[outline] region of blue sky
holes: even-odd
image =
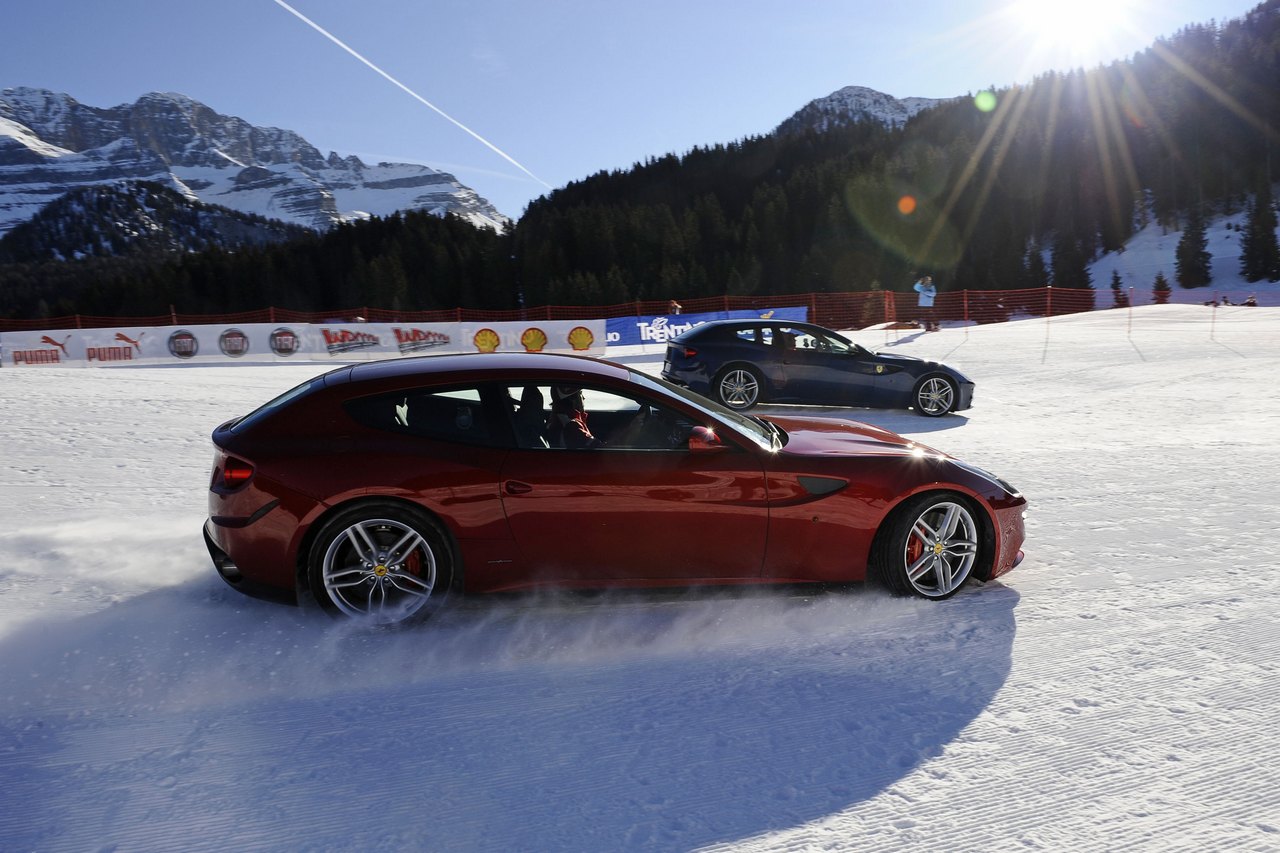
[[[614,3],[579,0],[361,0],[287,0],[290,6],[413,93],[409,94],[274,0],[35,0],[8,4],[0,63],[0,87],[29,86],[65,92],[85,104],[109,108],[153,91],[179,92],[253,123],[296,130],[324,153],[356,154],[366,161],[420,162],[452,173],[514,218],[533,197],[601,170],[624,169],[645,158],[768,132],[809,101],[850,85],[866,86],[899,97],[950,97],[1029,80],[1046,70],[1086,67],[1125,57],[1188,24],[1241,17],[1257,4],[1239,0],[1075,0],[1067,5],[1029,0],[927,0],[920,2],[697,0]]]

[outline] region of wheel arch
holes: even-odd
[[[923,496],[950,497],[958,499],[967,506],[977,522],[980,529],[979,556],[970,575],[984,581],[990,580],[997,549],[995,519],[986,501],[979,495],[954,484],[944,484],[933,483],[901,495],[886,511],[879,520],[868,551],[868,569],[870,569],[871,555],[876,554],[884,538],[891,535],[894,523],[907,506]]]
[[[295,554],[294,573],[299,599],[311,596],[308,559],[316,538],[332,518],[341,513],[364,506],[390,505],[425,515],[438,529],[449,551],[451,576],[449,590],[459,592],[463,590],[463,568],[460,548],[452,530],[437,513],[419,503],[400,496],[390,495],[360,495],[329,506],[311,521],[300,539]]]
[[[721,379],[728,371],[737,368],[746,368],[759,378],[760,394],[756,402],[756,405],[767,402],[774,393],[774,387],[769,374],[761,365],[742,358],[735,358],[724,363],[712,375],[710,383],[710,390],[714,397],[718,392],[718,386]]]
[[[930,379],[939,378],[944,380],[951,386],[953,398],[950,406],[945,414],[955,413],[960,397],[960,383],[952,376],[943,370],[934,368],[926,371],[914,379],[910,386],[908,393],[908,407],[914,410],[919,410],[918,393],[923,384]]]

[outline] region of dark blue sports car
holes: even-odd
[[[906,356],[875,353],[826,328],[806,323],[765,320],[723,320],[698,325],[669,342],[662,378],[719,401],[732,409],[744,410],[762,402],[912,409],[924,416],[935,417],[971,407],[974,383],[958,371],[939,363]]]

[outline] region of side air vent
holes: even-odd
[[[846,480],[832,478],[802,475],[797,478],[803,489],[813,496],[823,496],[837,492],[849,484]]]

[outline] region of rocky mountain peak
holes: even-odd
[[[776,131],[783,135],[811,130],[820,132],[844,125],[864,121],[874,121],[892,127],[900,127],[918,113],[942,103],[943,99],[915,98],[901,99],[863,86],[849,86],[808,103],[780,125]]]
[[[26,87],[0,91],[0,166],[17,167],[0,170],[0,234],[34,215],[45,204],[73,188],[132,180],[150,181],[172,186],[194,199],[321,230],[342,221],[423,208],[439,215],[453,213],[480,225],[503,229],[511,222],[491,205],[449,174],[420,165],[383,163],[371,169],[354,156],[325,155],[294,131],[253,125],[239,117],[227,116],[183,94],[153,92],[132,103],[109,108],[88,107],[66,94]]]

